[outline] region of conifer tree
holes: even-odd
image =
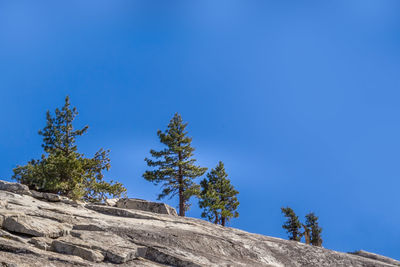
[[[110,196],[114,197],[122,195],[126,190],[120,183],[108,182],[104,181],[103,171],[108,171],[110,167],[110,160],[108,156],[109,151],[101,149],[97,152],[93,158],[87,158],[82,154],[77,152],[76,138],[86,133],[88,129],[88,125],[80,129],[74,129],[73,122],[78,113],[75,107],[71,108],[69,97],[67,96],[63,107],[55,110],[55,117],[48,111],[46,116],[47,120],[47,124],[45,128],[38,133],[43,137],[43,142],[42,146],[46,154],[43,154],[40,160],[31,160],[26,166],[18,166],[13,170],[14,174],[12,178],[24,184],[28,185],[30,189],[34,189],[39,191],[55,193],[67,196],[76,199],[83,199],[87,201],[98,201],[103,200]]]
[[[239,202],[236,195],[240,192],[237,192],[231,184],[222,162],[220,161],[218,165],[207,174],[207,179],[203,179],[200,184],[202,189],[200,195],[199,207],[204,209],[204,210],[201,216],[216,224],[220,224],[224,226],[232,217],[236,218],[240,215],[236,210],[239,204]]]
[[[312,245],[317,246],[322,246],[322,243],[323,241],[321,237],[322,228],[320,227],[319,226],[318,221],[318,217],[312,212],[305,216],[306,218],[306,225],[310,230],[311,228],[311,234],[310,241]]]
[[[301,224],[298,218],[298,217],[290,207],[283,208],[282,206],[281,210],[284,215],[287,219],[286,223],[281,227],[286,230],[289,236],[289,240],[300,241],[302,236],[301,231],[300,233]]]
[[[200,167],[195,165],[195,160],[192,155],[195,149],[191,146],[192,138],[188,137],[186,131],[187,123],[184,123],[180,115],[176,113],[169,123],[166,132],[158,130],[157,134],[161,143],[167,147],[160,151],[150,150],[150,154],[155,159],[144,158],[148,166],[154,168],[145,172],[143,176],[146,180],[152,182],[157,185],[161,183],[163,189],[157,199],[161,199],[167,196],[173,197],[178,195],[179,199],[179,216],[185,216],[185,212],[189,207],[188,202],[191,196],[197,195],[199,191],[199,187],[193,180],[206,172],[207,168]]]

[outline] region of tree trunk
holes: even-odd
[[[214,214],[215,218],[214,224],[218,224],[219,222],[218,214],[215,210]]]
[[[226,222],[226,218],[225,217],[221,217],[221,225],[224,226],[225,226]]]
[[[183,188],[182,184],[183,182],[181,176],[179,179],[178,177],[179,183],[179,216],[185,217],[185,202],[183,192]]]
[[[179,216],[185,217],[185,202],[184,195],[183,180],[183,176],[181,167],[179,164],[178,170],[178,174],[179,192]],[[182,156],[180,151],[178,154],[179,163],[180,162],[182,161]]]
[[[304,229],[305,242],[306,244],[310,244],[311,243],[310,240],[310,230],[306,225],[302,224],[302,225]]]
[[[225,203],[225,199],[223,195],[223,189],[222,182],[221,180],[220,188],[220,192],[222,196],[221,198],[221,202],[224,203]],[[221,225],[224,226],[225,226],[226,222],[226,217],[222,216],[223,208],[221,211]]]

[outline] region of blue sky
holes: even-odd
[[[107,176],[125,184],[131,197],[155,200],[159,189],[140,177],[146,169],[144,159],[152,148],[160,148],[156,133],[157,129],[164,129],[176,111],[189,123],[188,129],[196,148],[195,155],[200,165],[212,168],[222,159],[233,183],[240,192],[240,217],[231,222],[230,226],[267,235],[286,238],[280,207],[289,205],[302,217],[311,210],[319,216],[326,248],[342,251],[367,250],[400,259],[400,104],[400,16],[400,2],[396,0],[290,1],[104,1],[0,1],[0,177],[9,180],[15,167],[41,155],[41,138],[36,132],[45,126],[45,111],[61,106],[67,94],[80,113],[75,126],[90,125],[89,133],[79,140],[80,151],[90,156],[101,147],[111,149],[112,168]],[[188,216],[199,217],[201,212],[194,203]],[[176,200],[166,201],[175,206]]]

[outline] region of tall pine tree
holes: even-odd
[[[232,217],[235,218],[239,216],[239,214],[236,210],[239,204],[237,197],[238,193],[231,184],[227,174],[225,170],[223,162],[220,161],[218,165],[207,174],[207,179],[203,179],[200,184],[202,189],[200,195],[199,207],[204,210],[201,216],[216,224],[220,224],[224,226]]]
[[[43,154],[40,160],[33,160],[24,166],[18,166],[14,170],[13,178],[22,183],[27,185],[32,189],[40,191],[56,193],[70,197],[74,199],[83,199],[87,201],[98,201],[103,200],[110,196],[114,197],[123,195],[126,190],[120,183],[108,182],[104,181],[103,171],[108,171],[110,167],[110,160],[108,156],[109,151],[101,149],[97,152],[93,158],[87,158],[82,154],[77,152],[76,138],[86,133],[88,129],[88,125],[80,129],[74,129],[73,122],[78,113],[75,107],[71,108],[69,97],[67,96],[63,107],[55,110],[55,117],[48,110],[47,115],[47,124],[45,128],[38,133],[43,137],[43,142],[42,146],[46,154]]]
[[[173,197],[178,195],[179,199],[179,216],[185,216],[185,212],[189,207],[188,202],[191,196],[197,195],[199,191],[199,187],[193,180],[206,172],[207,168],[200,167],[195,165],[195,160],[192,155],[195,149],[191,146],[192,138],[188,137],[186,131],[187,123],[184,123],[180,115],[176,113],[169,123],[166,132],[158,130],[157,134],[161,143],[167,147],[160,151],[150,150],[150,154],[154,159],[145,158],[146,164],[154,169],[146,171],[143,175],[145,179],[157,185],[161,183],[163,189],[157,198],[161,199],[167,196]]]
[[[301,225],[301,224],[298,217],[290,207],[283,208],[282,206],[281,210],[284,215],[287,219],[286,223],[281,227],[286,230],[289,236],[289,240],[300,241],[302,236],[301,231],[300,233]]]
[[[317,246],[322,246],[322,243],[323,241],[321,237],[322,228],[320,227],[319,226],[318,221],[318,217],[312,212],[305,216],[306,218],[306,225],[310,230],[311,228],[311,234],[310,241],[312,245]]]

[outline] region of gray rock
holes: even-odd
[[[77,224],[73,226],[73,230],[77,230],[94,231],[104,231],[106,230],[102,227],[98,225],[94,224]]]
[[[153,247],[151,247],[147,249],[145,257],[148,259],[153,261],[159,263],[165,264],[171,266],[194,267],[201,267],[201,265],[193,262],[177,255],[174,255],[170,253],[165,253],[161,250],[157,249]]]
[[[5,200],[0,200],[0,208],[4,208],[7,209],[8,207],[8,202],[5,198]]]
[[[0,180],[0,190],[6,191],[14,193],[23,194],[28,194],[29,196],[30,192],[28,186],[18,183],[14,183]]]
[[[113,263],[124,263],[132,260],[138,257],[142,257],[146,255],[147,247],[139,246],[129,241],[124,239],[119,236],[109,232],[97,231],[71,231],[71,237],[64,237],[60,239],[65,241],[69,243],[75,244],[79,246],[97,250],[101,251],[107,260]]]
[[[31,245],[22,243],[12,240],[0,238],[0,266],[10,266],[27,267],[36,266],[40,267],[49,266],[73,266],[90,266],[88,262],[77,256],[65,255],[57,253],[41,250]]]
[[[0,229],[0,238],[4,238],[9,240],[13,240],[21,243],[26,243],[27,241],[27,240],[16,235],[10,233],[4,230]]]
[[[352,254],[357,255],[363,257],[380,261],[381,262],[385,262],[393,265],[397,265],[400,266],[400,262],[384,256],[369,252],[362,250],[360,250],[355,252],[349,253]]]
[[[164,203],[152,202],[144,200],[131,198],[129,199],[119,199],[116,203],[116,207],[120,208],[129,209],[140,210],[145,211],[162,214],[166,214],[170,215],[177,216],[177,213],[175,209],[168,205]]]
[[[63,201],[67,202],[72,201],[66,197],[51,193],[41,192],[31,190],[31,196],[35,198],[45,200],[51,202],[58,202]]]
[[[68,198],[62,198],[61,201],[62,203],[70,205],[74,207],[83,207],[86,203],[84,201],[76,200],[72,200]]]
[[[104,256],[98,251],[93,250],[86,248],[70,243],[65,242],[58,240],[54,240],[51,246],[51,250],[55,251],[56,252],[71,255],[75,255],[80,257],[91,262],[100,262],[104,260]]]
[[[120,199],[116,198],[112,199],[107,199],[104,201],[107,206],[116,207],[117,203]]]
[[[117,264],[122,267],[133,266],[252,266],[273,266],[277,267],[288,266],[307,266],[311,267],[346,266],[362,267],[383,266],[389,267],[400,266],[399,261],[371,253],[362,251],[352,254],[338,252],[297,242],[250,233],[232,228],[219,226],[199,219],[170,216],[171,212],[162,211],[152,208],[146,210],[122,208],[67,201],[52,202],[44,198],[38,199],[28,195],[0,190],[0,199],[8,203],[7,208],[0,207],[0,265],[35,266],[100,266],[113,266]],[[134,201],[128,203],[138,203],[142,201]]]
[[[30,216],[18,215],[13,215],[11,216],[6,216],[2,226],[6,230],[12,232],[30,236],[41,237],[47,237],[56,238],[67,234],[72,228],[72,226],[63,223],[59,223],[50,219]]]
[[[14,240],[12,240],[5,238],[1,238],[0,247],[0,251],[4,251],[13,253],[17,253],[34,255],[38,255],[38,254],[34,249],[27,246],[27,245]]]
[[[38,248],[46,251],[49,250],[53,241],[51,238],[43,237],[32,237],[29,241],[29,243],[33,244],[34,246]]]
[[[85,208],[93,210],[101,213],[120,217],[124,217],[142,219],[150,219],[155,217],[151,213],[146,213],[148,214],[136,212],[121,208],[110,207],[101,205],[90,204],[86,204],[88,205],[85,205]]]

